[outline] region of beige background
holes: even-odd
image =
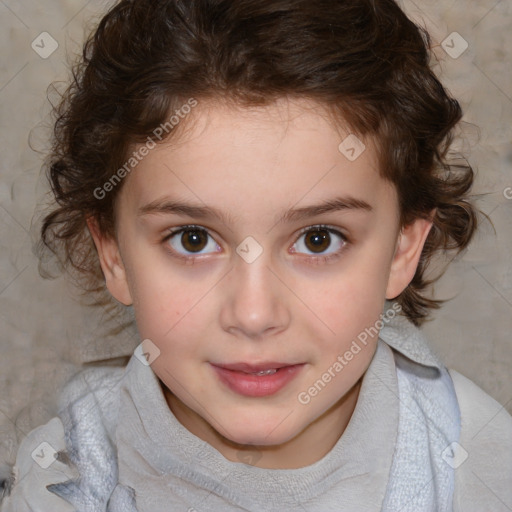
[[[53,81],[67,79],[66,56],[80,51],[85,21],[98,16],[111,3],[94,0],[46,0],[36,3],[29,0],[0,0],[0,35],[2,56],[0,63],[0,325],[1,334],[0,385],[0,460],[14,461],[15,445],[31,428],[48,420],[55,413],[53,399],[62,383],[85,362],[126,355],[139,343],[134,330],[128,330],[115,337],[108,337],[102,311],[87,310],[72,299],[72,291],[63,279],[45,281],[39,275],[31,246],[39,226],[35,206],[44,202],[48,188],[40,173],[41,155],[29,148],[28,136],[36,150],[44,151],[48,134],[46,88]],[[512,171],[512,65],[512,2],[508,0],[431,0],[427,2],[407,0],[403,5],[410,15],[427,26],[431,32],[439,61],[436,68],[446,86],[461,102],[467,123],[463,132],[466,140],[462,145],[469,153],[469,161],[478,170],[475,192],[481,194],[477,204],[494,222],[496,233],[486,224],[467,253],[454,263],[434,290],[439,298],[452,298],[425,328],[433,346],[448,365],[470,378],[512,412],[512,356],[511,341],[512,319],[512,201]],[[40,41],[41,32],[48,32],[58,43],[58,49],[45,60],[30,47],[33,40]],[[469,46],[457,59],[447,54],[441,45],[445,39],[453,52],[460,52],[462,40],[452,32],[458,32]]]

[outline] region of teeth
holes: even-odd
[[[277,369],[267,369],[269,370],[264,370],[257,372],[252,373],[253,375],[262,376],[269,375],[273,374],[277,372]]]

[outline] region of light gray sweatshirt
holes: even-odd
[[[4,481],[5,495],[0,507],[1,512],[139,512],[274,511],[293,510],[310,512],[361,511],[467,512],[512,510],[512,419],[503,407],[463,376],[443,366],[429,348],[422,332],[405,319],[397,318],[382,328],[376,352],[364,377],[355,410],[345,431],[331,451],[316,463],[299,469],[272,470],[255,467],[249,461],[231,462],[180,424],[168,407],[158,380],[152,369],[133,355],[126,368],[100,367],[82,372],[69,383],[61,397],[61,413],[46,424],[33,430],[21,443],[11,477]]]

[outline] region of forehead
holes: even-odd
[[[286,205],[316,202],[339,195],[349,195],[367,202],[378,202],[379,195],[389,192],[390,184],[380,177],[376,147],[373,139],[356,137],[346,124],[335,124],[324,106],[310,100],[296,100],[282,99],[268,106],[242,107],[220,102],[202,101],[184,118],[178,131],[149,152],[127,178],[121,200],[133,210],[167,195],[228,210],[236,210],[237,215],[274,215]]]

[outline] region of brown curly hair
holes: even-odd
[[[145,141],[168,116],[192,97],[198,99],[228,99],[241,106],[266,105],[283,96],[317,100],[361,137],[374,136],[378,143],[381,175],[397,187],[402,227],[417,218],[427,218],[435,208],[435,215],[415,276],[407,288],[396,298],[404,314],[417,326],[443,301],[425,297],[425,289],[440,276],[426,280],[427,266],[435,254],[453,250],[458,254],[467,247],[477,226],[477,211],[467,198],[473,181],[473,171],[469,163],[449,164],[448,159],[454,128],[463,116],[459,103],[449,95],[431,69],[431,41],[427,30],[411,21],[393,0],[273,0],[122,0],[111,8],[85,42],[82,54],[72,67],[72,79],[55,110],[53,147],[45,165],[57,205],[45,216],[41,231],[40,249],[50,248],[62,266],[79,280],[83,291],[94,292],[97,304],[106,290],[95,247],[85,222],[89,216],[95,218],[103,234],[115,237],[115,202],[123,183],[99,200],[94,192],[111,178],[129,157],[132,147]]]

